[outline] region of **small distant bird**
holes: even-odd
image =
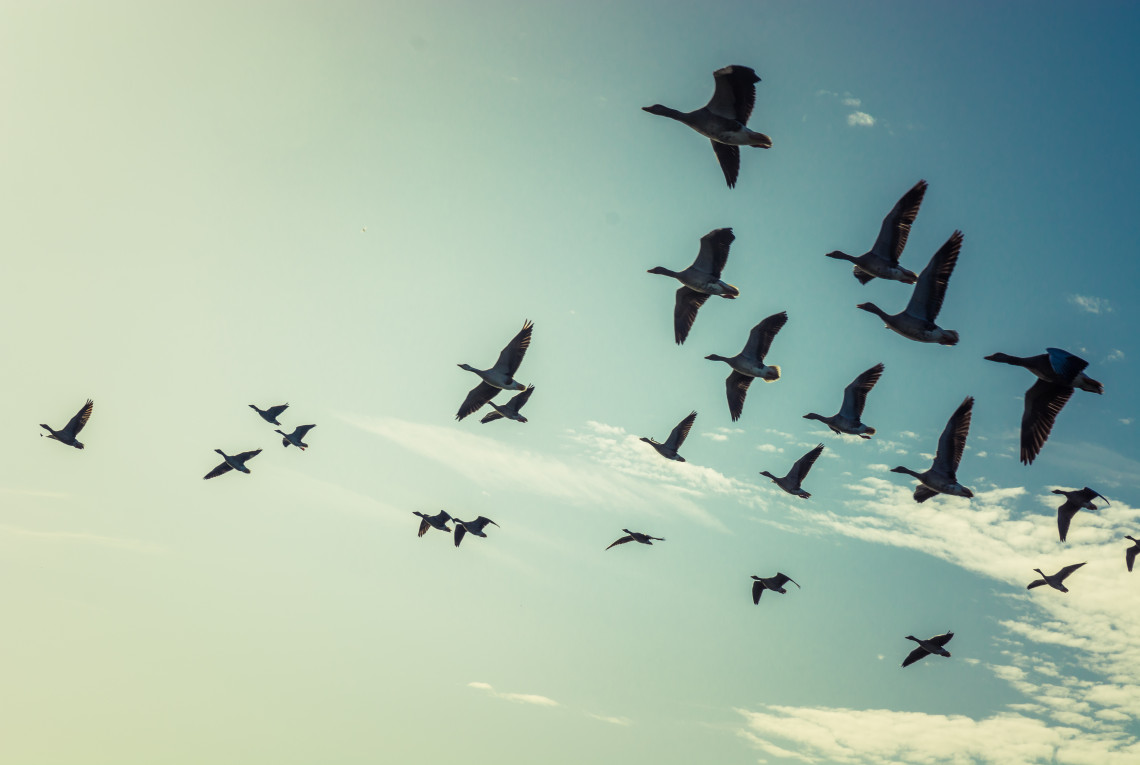
[[[470,533],[476,536],[486,538],[486,534],[483,530],[487,524],[499,525],[490,519],[483,516],[479,516],[475,520],[468,522],[464,522],[456,518],[453,519],[456,525],[454,531],[454,544],[458,548],[466,533]]]
[[[761,80],[752,68],[739,65],[730,65],[714,72],[715,89],[712,97],[706,106],[692,112],[684,113],[659,104],[642,108],[647,112],[679,121],[710,139],[728,186],[732,189],[736,184],[740,163],[739,146],[770,148],[773,144],[769,137],[746,127],[755,103],[755,83]]]
[[[835,415],[826,417],[815,413],[807,413],[803,418],[819,420],[825,424],[835,433],[853,435],[868,439],[876,432],[875,428],[862,423],[861,418],[868,394],[878,381],[884,370],[884,364],[879,363],[856,377],[845,389],[840,411]]]
[[[422,537],[431,527],[447,533],[451,533],[451,529],[447,526],[448,521],[454,520],[446,510],[441,510],[437,515],[430,516],[418,511],[413,511],[414,515],[418,516],[422,519],[418,531],[418,536]]]
[[[1076,563],[1063,568],[1053,575],[1048,575],[1038,568],[1033,569],[1044,578],[1035,580],[1028,585],[1026,589],[1032,589],[1043,585],[1047,585],[1062,592],[1068,593],[1068,589],[1063,584],[1064,580],[1075,571],[1086,564],[1088,562]]]
[[[927,181],[921,180],[902,196],[883,220],[879,234],[871,250],[857,258],[840,251],[827,252],[827,257],[846,260],[854,264],[854,277],[864,285],[876,277],[913,284],[918,280],[916,274],[900,266],[899,259],[906,244],[911,227],[918,213],[927,189]]]
[[[903,336],[916,341],[952,346],[959,342],[959,332],[940,328],[935,322],[941,309],[948,283],[957,262],[963,239],[961,231],[955,231],[948,241],[937,251],[919,276],[907,307],[899,314],[889,315],[873,303],[861,303],[856,307],[878,315],[885,323],[886,327]]]
[[[731,228],[720,228],[712,231],[702,237],[698,254],[691,266],[679,272],[660,266],[649,269],[647,273],[664,275],[677,279],[683,285],[676,291],[674,316],[675,343],[679,345],[684,343],[695,320],[698,311],[712,294],[728,299],[735,299],[740,293],[738,288],[721,280],[721,274],[727,262],[730,248],[735,238]]]
[[[1125,538],[1133,542],[1132,546],[1126,550],[1126,560],[1127,568],[1130,573],[1133,569],[1133,566],[1137,553],[1140,552],[1140,540],[1127,534]]]
[[[243,473],[249,474],[251,471],[245,466],[245,462],[259,454],[262,450],[261,449],[245,452],[235,455],[226,455],[221,449],[215,449],[214,451],[223,456],[224,461],[204,476],[204,479],[210,479],[221,475],[232,470],[236,470]]]
[[[783,586],[788,582],[795,584],[799,589],[800,586],[788,576],[778,572],[774,577],[760,577],[753,575],[751,577],[754,581],[752,587],[752,596],[754,604],[758,604],[762,594],[765,589],[782,594],[786,594],[786,590]]]
[[[45,429],[50,433],[47,437],[81,450],[85,448],[83,443],[77,440],[77,436],[85,426],[93,410],[93,400],[88,399],[81,409],[71,418],[65,427],[58,431],[45,424],[39,426]]]
[[[280,430],[273,431],[283,436],[282,444],[287,448],[290,444],[304,450],[309,446],[302,440],[310,430],[315,427],[315,424],[297,426],[292,433],[287,434]]]
[[[767,382],[774,382],[781,377],[781,368],[776,365],[767,365],[764,360],[775,336],[786,323],[789,316],[784,311],[766,318],[752,328],[745,346],[739,354],[730,358],[714,354],[706,356],[706,360],[723,361],[733,369],[726,381],[726,389],[731,418],[735,422],[740,418],[747,391],[753,379],[759,378]]]
[[[1071,520],[1080,509],[1096,510],[1097,506],[1091,501],[1095,496],[1105,500],[1105,506],[1109,505],[1108,500],[1090,488],[1086,487],[1079,490],[1068,491],[1054,488],[1051,493],[1065,496],[1067,500],[1057,509],[1057,518],[1060,541],[1065,542]]]
[[[484,416],[479,422],[485,424],[498,419],[505,418],[524,423],[528,421],[526,417],[521,415],[519,411],[528,401],[534,389],[534,385],[530,385],[522,392],[515,395],[502,408],[493,401],[486,402],[494,411]]]
[[[905,658],[901,666],[906,667],[931,654],[935,654],[947,657],[952,656],[944,647],[954,636],[954,632],[948,632],[925,640],[909,635],[905,638],[915,642],[919,645]]]
[[[920,483],[914,490],[914,501],[921,503],[939,493],[969,498],[973,497],[972,491],[958,482],[956,472],[961,460],[970,427],[974,397],[966,397],[949,419],[939,440],[936,454],[931,468],[921,474],[905,467],[892,467],[891,472],[906,474],[918,479]]]
[[[697,411],[693,411],[674,427],[665,443],[660,443],[651,438],[643,437],[640,440],[651,445],[660,455],[668,459],[680,462],[687,461],[677,453],[688,435],[697,415]]]
[[[803,498],[810,498],[811,494],[801,488],[801,483],[806,477],[811,468],[824,449],[824,445],[821,443],[797,460],[785,477],[777,477],[766,471],[760,471],[760,474],[770,478],[774,483],[787,493]]]
[[[463,363],[458,366],[479,376],[482,381],[468,393],[456,416],[456,420],[461,420],[479,409],[501,390],[525,390],[526,385],[513,379],[530,344],[533,326],[532,322],[526,320],[522,328],[501,352],[495,364],[490,369],[480,370]]]
[[[631,531],[623,528],[627,535],[616,540],[604,549],[607,550],[615,546],[627,543],[632,541],[651,546],[653,541],[665,541],[664,538],[653,537],[646,534]]]
[[[268,423],[280,426],[281,424],[276,418],[288,408],[289,404],[284,404],[270,407],[264,410],[260,409],[256,405],[248,405],[253,409]]]
[[[984,359],[1026,368],[1039,378],[1026,392],[1021,426],[1020,457],[1022,464],[1031,465],[1049,436],[1057,415],[1065,405],[1076,388],[1098,394],[1103,394],[1103,385],[1085,374],[1083,370],[1088,366],[1088,362],[1066,351],[1056,348],[1047,348],[1045,354],[1029,357],[1020,357],[999,353],[989,355]]]

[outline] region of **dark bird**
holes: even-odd
[[[653,537],[646,534],[631,531],[623,528],[627,535],[616,540],[604,549],[607,550],[615,546],[627,543],[633,541],[643,544],[652,545],[653,541],[665,541],[664,538]]]
[[[747,392],[753,379],[759,378],[766,382],[774,382],[781,377],[781,368],[776,365],[767,365],[764,360],[775,336],[786,323],[788,318],[786,311],[766,318],[752,328],[747,342],[742,351],[734,357],[724,357],[713,353],[705,357],[709,360],[722,361],[728,364],[733,369],[726,381],[726,390],[731,419],[736,422],[740,417]]]
[[[687,437],[697,415],[697,411],[693,411],[680,422],[671,432],[665,443],[660,443],[651,438],[643,437],[640,440],[651,445],[660,455],[668,459],[680,462],[687,461],[677,453]]]
[[[935,322],[941,309],[949,280],[957,262],[963,239],[961,231],[955,231],[948,241],[937,251],[919,276],[908,305],[902,312],[890,316],[872,302],[862,303],[856,306],[880,317],[885,323],[886,327],[903,336],[916,341],[952,346],[959,342],[958,331],[942,329]]]
[[[39,425],[50,433],[47,437],[81,450],[85,448],[83,443],[77,440],[77,436],[85,426],[93,410],[93,400],[88,399],[81,409],[77,412],[61,430],[57,431],[45,424]]]
[[[770,478],[773,482],[787,493],[803,498],[810,498],[811,494],[801,488],[801,483],[806,477],[811,468],[824,449],[824,445],[821,443],[797,460],[787,475],[783,477],[777,477],[766,471],[760,471],[760,474]]]
[[[1097,506],[1091,501],[1095,497],[1103,498],[1107,507],[1109,503],[1107,499],[1090,488],[1086,487],[1079,490],[1068,491],[1055,488],[1052,493],[1065,496],[1067,500],[1057,509],[1057,518],[1060,541],[1065,542],[1068,530],[1072,519],[1080,509],[1096,510]]]
[[[276,418],[288,408],[289,404],[284,404],[270,407],[264,410],[261,409],[251,403],[250,408],[254,409],[259,415],[263,419],[269,423],[280,426],[281,424]]]
[[[827,257],[846,260],[854,264],[854,277],[864,284],[877,277],[912,284],[918,280],[916,274],[900,266],[899,259],[906,244],[911,227],[917,215],[927,189],[927,181],[921,180],[902,196],[883,220],[879,234],[871,250],[857,258],[840,251],[827,252]]]
[[[773,144],[769,137],[746,127],[755,103],[755,83],[761,79],[750,67],[733,65],[714,71],[715,88],[713,96],[705,107],[686,113],[657,104],[642,109],[652,114],[668,117],[683,123],[710,139],[728,186],[733,189],[737,180],[740,162],[739,146],[770,148]]]
[[[414,515],[418,516],[422,519],[418,531],[418,536],[422,537],[431,527],[450,534],[451,530],[447,525],[448,521],[454,520],[446,510],[441,510],[437,515],[429,516],[419,511],[413,511]]]
[[[1026,392],[1021,428],[1020,460],[1024,465],[1032,464],[1049,436],[1057,415],[1065,405],[1076,388],[1103,395],[1103,385],[1085,374],[1083,370],[1088,366],[1088,362],[1066,351],[1055,348],[1047,348],[1045,354],[1029,357],[1016,357],[1001,352],[984,357],[988,360],[1022,367],[1030,371],[1039,378]]]
[[[484,416],[480,421],[482,425],[501,418],[509,419],[522,423],[528,422],[526,417],[521,415],[519,410],[526,404],[534,390],[534,386],[530,385],[524,391],[513,396],[504,406],[500,407],[493,401],[487,402],[494,411]]]
[[[1053,575],[1048,575],[1038,568],[1033,569],[1044,578],[1035,580],[1028,585],[1026,589],[1032,589],[1043,585],[1047,585],[1067,594],[1068,590],[1063,584],[1064,580],[1075,571],[1086,564],[1088,562],[1076,563],[1063,568]]]
[[[752,596],[754,604],[758,604],[762,594],[765,589],[782,594],[786,594],[786,590],[783,586],[788,582],[795,584],[799,589],[800,586],[788,576],[778,572],[774,577],[760,577],[753,575],[751,577],[754,581],[752,587]]]
[[[855,435],[865,439],[870,439],[877,429],[861,423],[861,417],[865,406],[867,395],[878,381],[885,367],[881,362],[856,377],[844,390],[843,402],[839,411],[836,415],[826,417],[815,413],[807,413],[803,418],[819,420],[828,426],[834,433],[841,434]]]
[[[283,446],[287,447],[291,445],[299,447],[301,450],[305,450],[309,445],[302,441],[305,436],[311,429],[315,427],[315,424],[297,426],[291,434],[286,434],[280,430],[273,431],[283,436],[282,442]]]
[[[735,238],[731,228],[720,228],[712,231],[702,237],[698,254],[691,266],[679,272],[660,266],[648,270],[647,273],[665,275],[676,279],[684,285],[676,291],[674,318],[675,343],[683,344],[695,320],[698,311],[712,294],[728,299],[734,299],[741,293],[736,287],[721,280],[721,274],[726,264],[731,245]]]
[[[1126,550],[1126,560],[1127,568],[1130,573],[1133,569],[1133,566],[1137,553],[1140,552],[1140,540],[1127,534],[1125,538],[1133,542],[1133,545]]]
[[[909,635],[905,638],[915,642],[919,645],[905,658],[901,666],[906,667],[931,654],[935,654],[947,657],[952,655],[943,647],[953,638],[954,632],[948,632],[925,640]]]
[[[456,416],[456,420],[461,420],[479,409],[501,390],[525,390],[526,385],[513,379],[530,343],[533,326],[532,322],[526,320],[521,330],[501,352],[495,364],[490,369],[480,370],[463,363],[458,366],[479,376],[482,381],[468,393]]]
[[[249,474],[251,470],[245,466],[246,462],[260,453],[261,449],[245,452],[235,455],[227,455],[220,449],[213,450],[221,455],[225,460],[204,476],[204,479],[210,479],[221,475],[232,470],[236,470],[243,473]]]
[[[456,518],[453,519],[455,523],[454,536],[454,544],[458,548],[466,533],[470,533],[476,536],[486,538],[486,534],[483,530],[487,524],[499,525],[490,519],[483,516],[479,516],[475,520],[468,522],[464,522]]]
[[[931,468],[924,472],[918,473],[905,467],[892,467],[891,472],[906,474],[919,480],[920,485],[915,488],[914,495],[915,501],[920,503],[939,493],[969,498],[973,497],[972,491],[958,482],[956,472],[960,463],[969,431],[974,397],[966,397],[949,419],[939,440],[937,450]]]

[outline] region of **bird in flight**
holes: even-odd
[[[85,426],[93,410],[93,400],[89,399],[61,430],[57,431],[45,424],[39,425],[50,433],[47,437],[81,450],[85,448],[83,443],[77,440],[77,436]]]
[[[974,397],[966,397],[949,419],[939,440],[937,450],[931,468],[921,473],[902,466],[891,468],[891,472],[906,474],[918,479],[920,483],[914,490],[914,501],[921,503],[939,493],[969,498],[973,497],[972,491],[958,482],[956,472],[961,460],[970,427]]]
[[[645,437],[640,438],[641,441],[649,444],[662,456],[668,459],[680,462],[687,461],[677,453],[688,435],[697,415],[697,411],[693,411],[674,427],[666,441],[662,443],[658,442],[651,438]]]
[[[948,632],[923,640],[908,634],[905,638],[915,642],[919,645],[905,658],[901,666],[906,667],[931,654],[935,654],[947,657],[952,656],[944,647],[954,636],[954,632]]]
[[[214,449],[217,453],[222,455],[224,461],[204,476],[204,479],[210,479],[221,475],[232,470],[236,470],[243,473],[249,474],[251,470],[245,466],[246,462],[260,453],[261,449],[245,452],[235,455],[226,455],[221,449]]]
[[[824,445],[821,443],[798,459],[787,474],[782,477],[778,477],[765,470],[759,473],[770,478],[776,485],[786,492],[804,499],[812,497],[810,493],[801,488],[801,484],[824,449]]]
[[[854,277],[864,285],[876,277],[914,285],[918,277],[911,271],[900,266],[899,259],[906,244],[911,227],[917,215],[927,189],[926,180],[920,180],[898,201],[882,222],[880,232],[871,250],[857,258],[840,251],[827,252],[827,257],[850,261],[853,265]]]
[[[653,541],[665,541],[664,538],[653,537],[643,533],[631,531],[623,528],[626,535],[616,540],[604,549],[607,550],[615,546],[631,542],[636,542],[648,545],[652,545]]]
[[[303,439],[310,430],[315,427],[315,424],[297,426],[292,433],[287,434],[277,428],[274,432],[283,436],[282,443],[285,447],[292,445],[304,450],[309,446],[305,442],[304,444]]]
[[[698,254],[691,266],[679,272],[660,266],[649,269],[647,273],[664,275],[677,279],[682,285],[676,292],[674,314],[675,343],[683,344],[694,322],[698,311],[712,294],[728,299],[735,299],[740,293],[738,288],[721,280],[721,274],[726,264],[731,245],[735,238],[731,228],[720,228],[712,231],[702,237]]]
[[[765,359],[774,338],[787,321],[788,317],[786,311],[767,317],[752,328],[745,346],[740,353],[731,358],[713,354],[706,356],[706,360],[721,361],[728,363],[732,370],[726,381],[726,390],[731,419],[736,422],[741,416],[746,395],[753,379],[759,378],[766,382],[774,382],[780,378],[782,369],[777,365],[766,365]]]
[[[280,426],[281,424],[276,418],[285,411],[289,405],[285,404],[272,406],[264,410],[252,404],[248,406],[255,410],[259,415],[263,419],[268,423]]]
[[[459,367],[476,374],[481,378],[481,382],[469,392],[456,415],[456,420],[461,420],[479,409],[501,390],[526,390],[526,385],[513,379],[530,344],[533,326],[532,322],[526,320],[522,328],[501,352],[495,364],[487,369],[481,371],[465,363],[458,364]]]
[[[453,518],[455,523],[454,536],[454,545],[458,548],[466,533],[470,533],[476,536],[486,538],[486,534],[483,529],[489,524],[499,526],[494,521],[483,516],[478,516],[475,520],[468,522],[461,521],[457,518]]]
[[[794,584],[799,588],[800,586],[788,576],[778,572],[774,577],[761,577],[753,575],[751,577],[754,581],[752,587],[752,596],[754,604],[758,604],[762,594],[765,589],[782,594],[786,594],[786,590],[784,586],[788,581]]]

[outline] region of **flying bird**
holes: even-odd
[[[767,365],[764,360],[775,336],[786,323],[788,318],[786,311],[767,317],[751,329],[747,342],[742,351],[734,357],[724,357],[713,353],[705,357],[709,360],[726,362],[733,369],[726,381],[726,390],[731,419],[736,422],[740,417],[747,392],[752,380],[758,377],[766,382],[774,382],[781,377],[781,368],[776,365]]]
[[[714,229],[701,238],[699,252],[691,266],[679,272],[660,266],[648,270],[647,273],[665,275],[676,279],[683,284],[676,292],[674,315],[675,342],[679,345],[684,343],[695,320],[698,311],[712,294],[728,299],[735,299],[740,293],[738,288],[721,280],[721,274],[726,264],[730,248],[735,238],[731,228]]]
[[[905,638],[915,642],[919,645],[905,658],[901,666],[906,667],[931,654],[935,654],[947,657],[952,655],[943,647],[953,638],[954,632],[948,632],[925,640],[909,635]]]
[[[918,479],[920,483],[914,490],[914,500],[920,503],[939,493],[969,498],[973,497],[972,491],[958,482],[956,472],[960,463],[969,431],[974,401],[973,397],[966,397],[949,419],[939,439],[937,450],[931,468],[921,473],[916,472],[905,467],[892,467],[891,472],[906,474]]]
[[[49,432],[47,437],[81,450],[85,448],[83,443],[77,440],[77,436],[85,426],[93,410],[93,400],[88,399],[78,412],[74,415],[62,429],[58,431],[43,423],[39,426]]]
[[[907,192],[898,201],[882,222],[880,232],[870,251],[856,258],[841,251],[827,253],[827,257],[849,261],[854,264],[853,271],[856,279],[864,285],[876,277],[914,285],[918,278],[915,273],[899,265],[899,259],[907,241],[911,227],[917,215],[927,189],[927,181],[921,180]]]
[[[1029,357],[1016,357],[1001,352],[984,357],[988,360],[1026,368],[1039,378],[1026,392],[1021,428],[1020,457],[1022,464],[1030,465],[1036,458],[1049,436],[1057,415],[1065,405],[1076,388],[1098,394],[1103,394],[1103,385],[1085,374],[1083,370],[1088,366],[1088,362],[1066,351],[1056,348],[1047,348],[1045,354]]]
[[[533,326],[532,322],[526,320],[522,328],[501,352],[495,364],[490,369],[480,370],[463,363],[458,367],[477,374],[482,381],[468,393],[456,416],[456,420],[461,420],[479,409],[501,390],[515,390],[522,391],[527,388],[524,384],[513,379],[530,343]]]
[[[450,534],[451,530],[447,525],[448,521],[454,520],[446,510],[441,510],[437,515],[429,516],[419,511],[413,511],[414,515],[418,516],[422,519],[418,531],[418,536],[422,537],[431,527]]]
[[[821,443],[797,460],[785,477],[777,477],[766,471],[760,471],[760,474],[770,478],[773,482],[787,493],[803,498],[810,498],[811,494],[801,488],[801,483],[806,477],[811,468],[824,449],[824,445]]]
[[[276,418],[285,411],[289,405],[285,404],[272,406],[264,410],[252,404],[248,406],[255,410],[259,415],[263,419],[268,423],[280,426],[281,424]]]
[[[956,264],[963,240],[962,232],[956,230],[948,241],[937,251],[919,276],[907,306],[902,312],[890,316],[872,302],[862,303],[856,307],[878,315],[885,323],[886,327],[903,336],[916,341],[952,346],[958,344],[959,336],[957,331],[940,328],[935,322],[941,309],[948,283]]]
[[[483,516],[479,516],[474,520],[469,522],[465,522],[453,517],[455,523],[454,536],[454,544],[458,548],[466,533],[470,533],[476,536],[486,538],[486,534],[483,530],[487,524],[499,525],[490,519]]]
[[[835,433],[853,435],[868,439],[876,432],[875,428],[862,423],[861,418],[868,394],[878,381],[884,370],[884,364],[879,363],[856,377],[844,390],[843,402],[837,414],[827,417],[814,413],[807,413],[803,418],[819,420],[825,424]]]
[[[1052,493],[1065,496],[1066,500],[1057,510],[1057,519],[1060,541],[1065,543],[1068,530],[1072,519],[1080,509],[1096,510],[1097,506],[1091,501],[1095,496],[1104,499],[1106,507],[1109,503],[1107,499],[1090,488],[1086,487],[1079,490],[1068,491],[1055,488]]]
[[[282,443],[286,448],[292,445],[304,450],[309,446],[302,440],[310,430],[315,427],[315,424],[297,426],[291,434],[286,434],[280,430],[273,431],[283,436]]]
[[[505,418],[522,423],[528,422],[526,417],[521,415],[519,411],[528,401],[534,389],[534,385],[530,385],[524,391],[513,396],[504,406],[500,407],[493,401],[487,402],[494,411],[484,416],[479,422],[485,424],[498,419]]]
[[[232,470],[236,470],[243,473],[249,474],[251,470],[245,466],[246,462],[259,454],[263,450],[259,449],[234,455],[227,455],[220,449],[213,450],[221,455],[224,461],[218,465],[205,475],[203,479],[210,479],[221,475]]]
[[[1035,580],[1028,585],[1026,589],[1032,589],[1043,585],[1047,585],[1062,592],[1068,593],[1068,589],[1063,584],[1064,580],[1075,571],[1086,564],[1088,562],[1084,562],[1064,567],[1056,573],[1051,575],[1046,574],[1038,568],[1033,569],[1044,578]]]
[[[664,538],[653,537],[643,533],[635,532],[622,528],[627,535],[616,540],[604,549],[607,550],[615,546],[627,543],[632,541],[648,545],[652,545],[653,541],[665,541]]]
[[[752,68],[733,64],[714,72],[715,89],[712,97],[706,106],[694,111],[685,113],[657,104],[642,109],[652,114],[668,117],[687,125],[710,140],[728,186],[732,188],[736,185],[740,162],[739,146],[770,148],[773,144],[769,137],[746,127],[755,102],[755,83],[761,80]]]
[[[1128,571],[1131,572],[1133,568],[1134,561],[1138,552],[1140,552],[1140,540],[1127,534],[1125,538],[1133,542],[1133,545],[1126,550],[1126,562]]]
[[[680,462],[687,461],[677,453],[687,437],[697,415],[697,411],[693,411],[674,427],[666,441],[662,444],[650,438],[642,437],[640,440],[651,445],[660,455],[668,459]]]
[[[758,604],[762,594],[765,589],[782,594],[786,594],[786,590],[783,586],[788,582],[795,584],[799,589],[800,586],[788,576],[778,572],[774,577],[760,577],[753,575],[751,577],[754,581],[752,587],[752,596],[754,604]]]

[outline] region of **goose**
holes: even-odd
[[[81,408],[68,422],[61,430],[57,431],[44,423],[39,426],[49,432],[47,437],[81,450],[85,448],[84,444],[76,438],[86,424],[93,410],[93,400],[89,399]]]
[[[1131,572],[1133,568],[1134,561],[1138,552],[1140,552],[1140,540],[1127,534],[1125,538],[1133,542],[1133,545],[1126,550],[1126,562],[1128,571]]]
[[[273,431],[283,436],[282,443],[286,448],[291,445],[295,446],[303,450],[307,448],[308,444],[303,443],[303,439],[310,430],[315,427],[315,424],[298,426],[292,433],[286,434],[280,429]]]
[[[947,657],[952,656],[944,647],[955,635],[950,631],[925,640],[909,635],[905,638],[915,642],[919,645],[905,658],[901,666],[906,667],[931,654],[935,654]]]
[[[693,411],[674,427],[666,441],[662,443],[646,437],[639,438],[641,441],[649,444],[662,456],[668,459],[680,462],[687,461],[677,453],[679,449],[685,441],[697,415],[697,411]]]
[[[870,439],[877,429],[860,422],[868,393],[878,381],[885,368],[883,363],[879,363],[856,377],[844,390],[843,401],[839,412],[835,415],[826,417],[815,413],[807,413],[803,418],[819,420],[825,424],[834,432],[838,434],[856,435],[864,439]]]
[[[632,541],[648,545],[652,545],[653,541],[665,541],[664,538],[653,537],[643,533],[631,531],[623,528],[623,530],[627,535],[616,540],[604,549],[607,550],[615,546],[627,543]]]
[[[1107,499],[1090,488],[1086,487],[1079,490],[1068,491],[1054,488],[1051,493],[1065,496],[1066,500],[1057,510],[1057,519],[1060,541],[1065,543],[1068,530],[1072,519],[1080,509],[1096,510],[1097,506],[1091,501],[1095,496],[1104,500],[1107,507],[1109,503]]]
[[[918,278],[914,272],[899,266],[899,258],[906,244],[911,227],[918,213],[927,189],[927,181],[921,180],[902,196],[883,220],[879,234],[870,251],[856,258],[841,251],[827,253],[827,257],[850,261],[853,265],[854,276],[862,285],[877,277],[914,285]]]
[[[455,523],[454,536],[454,542],[455,548],[459,546],[465,534],[469,532],[476,536],[486,538],[486,534],[483,530],[487,524],[499,525],[490,519],[483,516],[479,516],[475,520],[468,522],[464,522],[456,518],[453,519]]]
[[[422,519],[418,531],[418,537],[422,537],[431,527],[447,533],[451,533],[451,529],[447,526],[448,521],[454,520],[446,510],[442,510],[434,516],[429,516],[419,511],[413,511],[414,515],[418,516]]]
[[[479,422],[485,424],[498,419],[505,418],[524,423],[528,421],[526,417],[521,415],[518,411],[526,404],[534,389],[534,385],[530,385],[522,392],[515,395],[502,408],[493,401],[487,402],[494,411],[484,416]]]
[[[788,318],[786,311],[765,318],[751,329],[747,342],[742,351],[734,357],[724,357],[713,353],[704,358],[709,360],[726,362],[733,370],[726,380],[726,390],[731,419],[735,422],[740,418],[745,398],[749,387],[754,378],[759,378],[767,382],[774,382],[781,377],[781,368],[776,365],[766,365],[764,361],[774,337],[786,323]]]
[[[1063,584],[1064,580],[1075,571],[1086,564],[1088,562],[1084,562],[1064,567],[1056,573],[1051,575],[1046,574],[1038,568],[1033,569],[1044,578],[1035,580],[1028,585],[1026,589],[1032,589],[1044,585],[1048,585],[1062,592],[1068,593],[1068,589]]]
[[[1026,392],[1023,416],[1021,424],[1020,457],[1022,464],[1030,465],[1036,458],[1049,436],[1057,415],[1065,405],[1076,388],[1098,394],[1103,394],[1103,385],[1085,374],[1083,370],[1088,366],[1088,362],[1073,354],[1058,348],[1047,348],[1045,354],[1028,357],[1018,357],[999,352],[986,356],[986,360],[1022,367],[1030,371],[1039,378]]]
[[[739,65],[730,65],[713,72],[715,84],[714,94],[706,106],[694,111],[685,113],[658,104],[642,108],[647,112],[677,120],[709,138],[729,188],[735,188],[740,162],[739,146],[747,146],[767,149],[773,145],[769,136],[754,131],[746,127],[755,102],[755,83],[761,79],[752,68]]]
[[[783,586],[788,582],[795,584],[799,589],[800,586],[788,576],[778,572],[774,577],[761,577],[753,575],[751,577],[754,581],[752,587],[752,596],[754,604],[758,604],[762,594],[765,589],[773,591],[782,594],[786,594],[786,590]]]
[[[775,484],[788,493],[806,499],[812,495],[801,488],[801,483],[806,477],[812,466],[824,449],[824,445],[821,443],[796,461],[786,476],[778,478],[767,471],[760,471],[760,474],[770,478]]]
[[[684,343],[700,308],[712,294],[728,299],[735,299],[740,293],[738,288],[721,280],[721,274],[726,264],[731,245],[735,238],[731,228],[720,228],[712,231],[702,237],[698,254],[691,266],[679,272],[660,266],[648,270],[647,273],[665,275],[676,279],[683,284],[676,292],[674,315],[675,342],[679,345]]]
[[[525,385],[513,379],[530,343],[533,323],[526,319],[522,328],[501,352],[494,366],[485,370],[480,370],[462,362],[458,367],[477,374],[482,381],[468,393],[456,416],[456,420],[461,420],[479,409],[501,390],[525,390]]]
[[[248,406],[255,410],[262,419],[271,424],[278,425],[282,425],[276,418],[281,414],[289,407],[288,403],[280,405],[272,406],[264,410],[261,409],[255,405],[251,404]]]
[[[259,454],[263,450],[259,449],[234,455],[227,455],[220,449],[213,450],[222,455],[224,461],[204,476],[204,480],[214,478],[232,470],[236,470],[247,474],[251,473],[250,469],[245,466],[246,462]]]
[[[907,307],[899,314],[889,315],[873,303],[860,303],[857,307],[880,317],[888,328],[903,336],[916,341],[952,346],[959,342],[958,331],[942,329],[934,323],[941,309],[947,286],[957,261],[963,239],[961,231],[955,231],[950,238],[935,254],[919,276]]]
[[[967,396],[949,419],[939,439],[937,450],[931,468],[921,473],[916,472],[905,467],[892,467],[891,472],[906,474],[918,479],[920,483],[914,490],[914,500],[920,503],[939,493],[969,498],[973,497],[972,491],[958,482],[956,474],[964,449],[970,426],[974,398]]]

